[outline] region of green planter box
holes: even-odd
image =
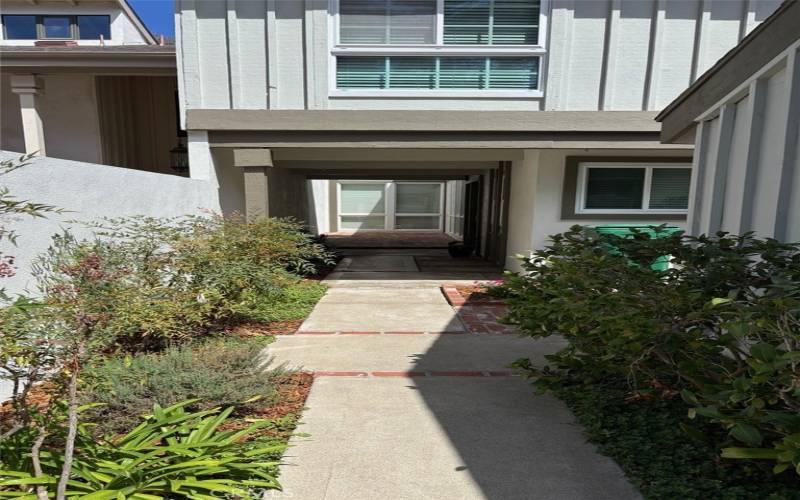
[[[660,237],[666,237],[682,230],[681,228],[673,226],[668,226],[662,227],[660,232],[657,233],[654,229],[660,226],[641,224],[609,224],[593,227],[598,233],[605,234],[612,234],[624,238],[632,237],[634,229],[642,233],[648,234],[651,238]],[[658,258],[652,265],[651,269],[658,271],[665,271],[669,269],[669,263],[670,257],[666,255]]]

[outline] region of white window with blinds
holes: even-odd
[[[579,166],[576,199],[576,213],[591,214],[618,214],[655,213],[684,214],[688,211],[689,191],[691,176],[691,165],[679,163],[636,164],[586,163]]]
[[[331,51],[331,97],[357,96],[362,97],[482,97],[537,98],[543,95],[541,87],[541,69],[545,53],[543,36],[546,32],[547,0],[334,0],[331,31],[334,35],[334,45]]]
[[[398,230],[408,230],[441,231],[443,219],[443,194],[444,184],[440,182],[397,182],[394,186],[395,191],[394,228]]]
[[[337,182],[337,214],[339,231],[407,230],[412,231],[443,231],[445,202],[444,182],[412,181],[396,182],[392,181],[343,180]]]
[[[387,222],[387,193],[389,185],[383,182],[365,182],[353,181],[338,183],[338,207],[339,229],[347,231],[368,230],[381,230],[388,229]]]

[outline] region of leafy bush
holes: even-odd
[[[28,452],[35,481],[44,481],[45,473],[36,465],[46,452],[62,461],[54,498],[65,499],[74,470],[79,435],[78,388],[84,368],[108,353],[152,351],[208,334],[216,328],[257,314],[260,319],[275,311],[264,304],[290,304],[292,297],[286,290],[299,288],[301,273],[315,272],[317,264],[329,261],[329,254],[293,221],[268,219],[248,223],[239,218],[191,217],[173,220],[138,218],[109,220],[94,226],[99,237],[82,242],[67,233],[56,236],[50,249],[33,268],[43,295],[36,303],[30,301],[0,310],[0,324],[3,330],[0,366],[3,377],[12,380],[15,388],[14,400],[15,416],[0,424],[0,440],[3,444],[34,436]],[[49,376],[58,393],[46,411],[65,406],[65,423],[54,429],[37,421],[38,416],[26,399],[34,383]],[[183,392],[210,391],[210,381],[199,388],[184,380],[188,387],[174,386],[169,398],[176,398]],[[244,382],[255,384],[254,379],[245,377]],[[239,397],[236,392],[225,397]]]
[[[132,428],[142,415],[149,413],[155,405],[168,406],[186,400],[194,400],[185,407],[192,412],[220,407],[237,406],[237,411],[244,412],[254,404],[265,405],[273,402],[276,392],[272,382],[283,373],[281,369],[271,370],[266,366],[263,352],[266,342],[262,339],[255,338],[246,340],[217,339],[200,344],[171,347],[159,354],[142,354],[135,357],[115,358],[86,370],[81,398],[84,403],[103,403],[88,412],[88,418],[106,432],[123,432]]]
[[[553,366],[541,370],[522,360],[519,364],[540,377],[537,384],[541,389],[555,388],[566,379],[588,386],[625,380],[635,400],[682,396],[692,406],[691,415],[712,419],[729,433],[722,456],[733,458],[761,458],[775,460],[775,473],[794,467],[800,475],[800,263],[800,246],[756,239],[750,235],[689,238],[679,233],[655,238],[640,232],[629,238],[600,234],[588,228],[577,227],[553,238],[552,245],[523,262],[525,272],[509,280],[510,320],[534,338],[560,334],[568,340],[568,347],[549,358]],[[672,267],[664,272],[649,267],[662,255],[671,255]]]
[[[692,499],[743,500],[755,499],[774,500],[800,499],[800,491],[790,475],[775,476],[763,474],[760,469],[747,462],[727,462],[719,465],[717,441],[724,438],[724,431],[708,421],[693,421],[688,419],[685,404],[679,399],[656,399],[632,403],[625,400],[630,393],[626,384],[603,384],[587,385],[566,381],[553,391],[566,403],[591,440],[597,444],[600,452],[616,460],[630,480],[647,499],[656,500]],[[694,431],[689,437],[683,429],[691,425]]]
[[[319,285],[304,285],[297,273],[315,273],[318,265],[332,262],[331,255],[296,223],[290,220],[268,219],[247,222],[240,218],[194,217],[170,220],[135,217],[105,221],[95,227],[101,237],[81,242],[68,234],[56,236],[49,251],[40,258],[34,270],[44,296],[44,304],[52,311],[62,311],[64,304],[77,299],[101,306],[95,313],[103,320],[103,334],[128,351],[161,349],[170,342],[178,342],[204,334],[227,323],[245,320],[272,321],[283,314],[283,309],[292,309],[296,298],[301,308],[307,308],[309,301],[321,295]]]
[[[272,424],[267,421],[252,422],[243,430],[221,430],[231,416],[232,408],[191,413],[184,408],[191,402],[183,402],[167,408],[153,407],[153,414],[128,433],[116,439],[96,440],[87,425],[80,426],[76,443],[77,452],[72,465],[73,476],[67,486],[66,497],[97,498],[215,498],[214,494],[237,498],[260,499],[265,489],[277,489],[276,466],[284,445],[263,437],[252,438],[254,434]],[[44,490],[44,497],[55,489],[62,466],[62,453],[50,451],[46,443],[40,454],[41,474],[33,474],[34,464],[29,456],[24,467],[10,470],[0,457],[0,497],[37,498],[30,490],[38,487]],[[31,441],[19,449],[32,449]],[[6,441],[0,441],[0,451],[4,451]]]

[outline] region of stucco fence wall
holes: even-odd
[[[203,209],[219,211],[218,187],[209,182],[168,175],[46,157],[32,159],[29,165],[0,177],[0,186],[9,188],[12,194],[19,199],[52,205],[69,211],[61,214],[51,214],[45,219],[20,216],[9,223],[19,234],[16,247],[7,242],[0,244],[0,252],[16,256],[17,275],[0,281],[0,285],[13,295],[27,291],[35,294],[37,290],[30,273],[30,267],[33,260],[49,247],[52,235],[68,229],[80,237],[90,237],[92,232],[80,224],[68,221],[91,221],[103,217],[138,215],[166,217],[201,213]],[[0,402],[10,396],[11,390],[10,384],[0,379]],[[0,160],[17,159],[21,154],[0,150]]]
[[[32,159],[29,165],[0,177],[0,185],[9,188],[12,195],[20,199],[52,205],[67,211],[61,214],[49,214],[46,218],[16,217],[10,224],[19,234],[16,248],[8,242],[1,243],[0,252],[16,256],[17,274],[12,278],[1,280],[0,285],[12,293],[37,292],[30,273],[31,262],[49,247],[53,234],[69,229],[78,237],[91,237],[91,231],[75,221],[92,221],[100,218],[138,215],[166,217],[200,213],[204,210],[220,211],[218,188],[210,182],[168,175],[46,157]],[[19,153],[0,151],[0,160],[19,159]]]

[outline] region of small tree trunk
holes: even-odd
[[[67,484],[71,474],[71,468],[73,460],[75,442],[77,435],[78,420],[77,411],[78,407],[77,400],[77,392],[80,352],[82,349],[80,347],[73,357],[72,370],[69,382],[68,391],[69,404],[68,409],[68,430],[64,452],[64,462],[62,468],[62,472],[58,484],[56,494],[56,500],[65,500]]]
[[[43,474],[40,461],[40,450],[47,435],[45,428],[40,428],[38,435],[31,450],[32,458],[32,463],[35,477],[41,477]],[[48,500],[48,495],[46,487],[42,485],[36,485],[36,492],[38,500]]]

